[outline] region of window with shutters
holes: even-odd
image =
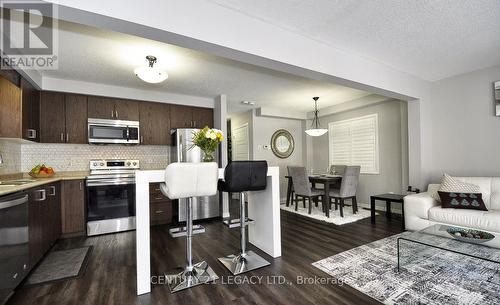
[[[368,174],[379,174],[379,160],[378,137],[378,114],[373,114],[365,116],[341,121],[332,122],[328,124],[329,132],[329,159],[330,165],[357,165],[361,166],[361,173]]]

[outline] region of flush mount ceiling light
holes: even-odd
[[[156,56],[149,55],[145,57],[149,63],[148,66],[144,66],[138,67],[134,70],[135,75],[145,82],[152,83],[158,83],[162,82],[168,78],[168,74],[163,70],[153,67],[157,60]]]
[[[313,97],[313,99],[315,103],[314,117],[312,121],[311,128],[305,130],[305,133],[310,136],[320,136],[325,134],[329,130],[320,127],[320,123],[318,117],[319,111],[317,107],[317,101],[320,97]]]

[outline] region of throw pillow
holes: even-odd
[[[446,192],[465,193],[481,193],[480,187],[474,184],[464,182],[460,181],[453,177],[447,174],[444,174],[442,180],[441,185],[438,191]],[[437,191],[436,193],[430,195],[437,201],[440,203],[441,199]]]
[[[438,191],[439,195],[441,199],[441,204],[442,208],[468,209],[487,211],[484,201],[482,199],[482,193],[468,193],[452,192],[448,192]]]

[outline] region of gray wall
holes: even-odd
[[[286,199],[286,194],[287,182],[285,176],[287,173],[287,166],[304,166],[305,162],[304,161],[303,138],[305,135],[303,128],[302,120],[268,117],[264,117],[254,116],[253,129],[254,138],[253,145],[253,160],[266,160],[269,166],[279,166],[280,170],[280,194],[282,201]],[[264,145],[268,145],[270,147],[272,134],[280,129],[284,129],[290,132],[294,139],[295,147],[291,156],[285,159],[277,158],[270,149],[264,149]]]
[[[231,129],[233,130],[247,123],[249,127],[249,136],[250,160],[266,160],[269,166],[278,166],[280,169],[280,196],[283,201],[286,197],[286,181],[285,176],[287,172],[287,166],[293,165],[298,166],[304,166],[306,153],[305,144],[304,121],[302,120],[261,116],[257,116],[253,110],[245,112],[231,115]],[[290,157],[285,159],[278,158],[273,154],[272,150],[264,148],[266,145],[270,147],[272,134],[279,129],[286,129],[291,133],[294,139],[295,145],[294,151]]]
[[[406,124],[406,107],[405,102],[393,100],[319,118],[323,127],[327,127],[329,122],[344,120],[376,113],[378,114],[379,133],[379,164],[380,170],[378,175],[370,174],[361,174],[357,198],[360,203],[369,203],[369,196],[386,192],[400,192],[406,188],[407,177],[403,177],[407,172],[407,158],[403,157],[403,153],[407,153],[407,150],[402,146],[407,144],[407,130],[403,129]],[[329,151],[328,135],[317,137],[312,139],[312,164],[314,172],[325,172],[329,165],[328,155]]]
[[[500,66],[497,66],[442,80],[434,83],[431,90],[431,104],[420,115],[422,125],[426,125],[431,131],[421,136],[426,144],[425,148],[428,152],[428,166],[429,182],[435,182],[439,181],[443,173],[460,176],[500,176],[500,117],[494,117],[494,96],[493,82],[500,80]]]

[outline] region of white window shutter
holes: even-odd
[[[329,123],[329,146],[330,164],[345,165],[357,165],[361,166],[361,173],[372,174],[379,174],[378,139],[378,115],[374,114],[357,118]]]

